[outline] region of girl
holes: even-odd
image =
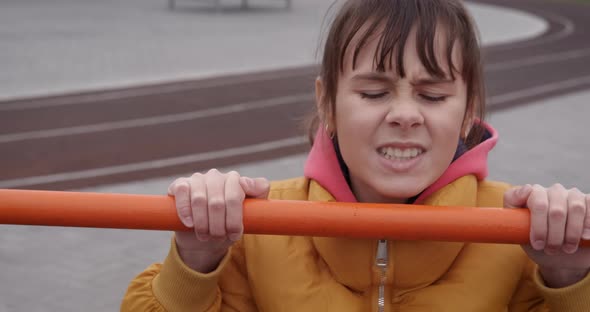
[[[546,188],[536,185],[516,187],[485,180],[487,174],[486,157],[498,139],[496,131],[483,121],[485,99],[479,48],[473,23],[459,0],[347,0],[336,15],[326,40],[320,74],[316,81],[317,110],[311,132],[315,134],[303,177],[269,184],[266,179],[242,177],[236,172],[222,173],[215,170],[178,179],[169,186],[168,193],[175,197],[178,215],[186,226],[194,228],[194,232],[176,232],[172,242],[170,252],[164,263],[151,266],[132,281],[122,305],[124,311],[590,311],[590,249],[577,247],[581,239],[590,239],[590,197],[575,189],[566,190],[561,184]],[[242,235],[242,201],[247,197],[319,201],[361,202],[523,208],[531,209],[530,246],[417,241],[392,241],[339,238]]]

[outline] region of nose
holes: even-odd
[[[409,129],[424,124],[424,118],[418,106],[419,104],[414,102],[410,100],[401,100],[397,99],[391,104],[388,112],[386,116],[386,122],[394,126],[399,127],[403,129]]]

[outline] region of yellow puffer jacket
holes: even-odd
[[[381,243],[381,252],[387,246],[387,266],[384,286],[380,287],[382,269],[375,264],[379,241],[335,238],[246,235],[230,251],[216,271],[206,274],[195,273],[183,264],[173,243],[169,254],[163,264],[154,264],[133,280],[124,298],[121,311],[309,311],[379,311],[378,299],[383,296],[383,311],[416,312],[435,311],[440,312],[475,311],[590,311],[590,276],[568,288],[552,289],[545,287],[535,267],[519,246],[507,245],[396,241]],[[465,175],[426,197],[424,204],[441,206],[454,205],[462,206],[501,207],[504,193],[508,186],[504,184],[478,180],[474,175]],[[314,181],[305,177],[272,183],[270,198],[275,199],[326,201],[334,200],[332,195]]]

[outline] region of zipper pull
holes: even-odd
[[[376,261],[375,263],[377,267],[382,268],[386,268],[388,263],[388,251],[387,240],[382,239],[378,241],[378,245],[376,257]]]

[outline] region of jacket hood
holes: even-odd
[[[357,201],[348,184],[340,166],[334,145],[324,129],[320,127],[317,132],[315,138],[314,143],[306,161],[304,169],[304,175],[308,178],[313,179],[329,192],[337,201],[344,202],[355,202]],[[462,152],[463,145],[460,143],[454,160],[440,177],[420,194],[413,203],[418,204],[422,203],[427,197],[450,183],[463,176],[470,175],[476,176],[478,180],[482,180],[486,178],[488,174],[488,169],[487,162],[488,154],[496,144],[498,139],[497,131],[487,123],[483,122],[480,124],[485,127],[486,133],[484,139],[477,145],[470,150]]]

